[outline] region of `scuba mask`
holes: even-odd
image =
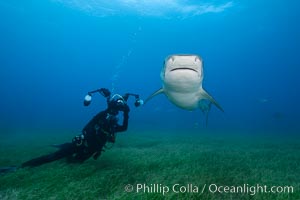
[[[121,95],[117,94],[113,95],[108,102],[108,110],[114,114],[114,113],[118,114],[118,111],[122,110],[122,109],[126,104],[126,100],[124,100],[124,99]]]

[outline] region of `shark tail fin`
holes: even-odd
[[[212,102],[206,99],[203,99],[199,101],[198,105],[204,116],[205,117],[204,126],[205,127],[207,128],[208,124],[208,116],[211,109]]]
[[[200,95],[204,98],[208,100],[212,103],[219,109],[223,112],[225,111],[223,109],[216,100],[214,100],[214,98],[207,93],[203,88],[200,92]]]
[[[209,102],[208,109],[205,113],[205,126],[207,129],[208,125],[208,115],[211,108],[211,106],[212,102]]]
[[[151,99],[155,96],[160,94],[164,92],[163,88],[160,88],[160,89],[156,91],[147,98],[144,102],[145,105],[150,99]]]

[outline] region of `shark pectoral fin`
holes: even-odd
[[[155,96],[160,94],[164,92],[163,88],[161,88],[155,92],[148,97],[144,102],[145,105],[150,99],[151,99]]]
[[[208,100],[212,103],[219,109],[223,112],[224,112],[223,108],[214,100],[212,96],[211,96],[203,89],[201,89],[200,92],[200,98],[203,98]]]

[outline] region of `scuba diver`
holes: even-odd
[[[139,97],[139,95],[127,93],[123,96],[116,94],[111,97],[111,93],[108,89],[102,88],[97,90],[89,92],[85,97],[84,101],[84,105],[87,106],[91,103],[91,98],[93,93],[99,93],[104,96],[107,100],[107,109],[100,112],[89,121],[83,129],[81,134],[73,138],[72,142],[65,143],[60,145],[54,145],[60,149],[55,152],[47,155],[41,156],[25,162],[21,166],[22,168],[27,167],[34,167],[57,160],[64,158],[69,162],[81,163],[88,159],[92,157],[96,160],[101,154],[107,142],[114,143],[116,138],[115,134],[118,132],[122,132],[127,130],[130,109],[126,102],[130,95],[135,97],[135,106],[137,107],[143,104],[143,102]],[[123,112],[123,121],[122,125],[119,125],[117,116],[120,111]]]

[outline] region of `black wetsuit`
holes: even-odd
[[[115,133],[118,132],[126,131],[128,126],[128,112],[124,112],[123,117],[123,125],[118,125],[115,114],[110,114],[108,109],[101,112],[94,116],[92,120],[83,128],[81,135],[77,136],[69,143],[65,143],[58,146],[59,150],[53,153],[36,158],[23,163],[21,167],[32,167],[37,166],[67,157],[69,162],[82,162],[86,160],[92,156],[95,160],[100,155],[103,148],[107,141],[114,142]]]

